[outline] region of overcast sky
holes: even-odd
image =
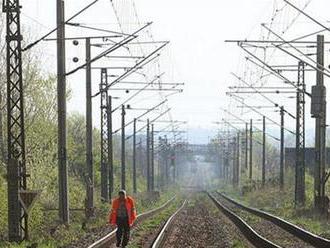
[[[194,0],[134,0],[141,22],[153,21],[152,32],[155,40],[168,40],[172,42],[162,56],[167,56],[160,65],[167,74],[165,81],[185,83],[184,92],[170,98],[169,105],[172,109],[173,118],[188,121],[189,137],[192,143],[204,143],[215,133],[217,126],[212,123],[226,117],[220,107],[228,108],[230,101],[224,92],[228,91],[228,86],[237,83],[229,73],[234,72],[241,76],[246,72],[246,63],[240,49],[234,44],[225,44],[224,39],[260,39],[263,32],[260,24],[264,22],[269,24],[277,8],[279,12],[274,21],[274,29],[280,32],[290,25],[285,37],[293,37],[320,29],[317,25],[312,25],[310,21],[301,16],[295,19],[298,12],[287,6],[282,9],[284,5],[282,0],[233,0],[229,1],[213,0],[198,1]],[[37,36],[55,26],[55,0],[22,0],[23,12],[23,22],[33,30]],[[98,24],[103,23],[109,28],[116,28],[116,21],[110,0],[102,0],[80,17],[79,21],[91,24]],[[80,72],[76,75],[68,78],[68,82],[73,91],[73,96],[68,105],[69,111],[77,111],[84,114],[85,95],[83,79],[84,73]],[[327,24],[329,14],[330,4],[328,0],[313,0],[306,9],[308,13],[317,18],[323,23]],[[67,2],[66,15],[68,17],[92,1],[86,0],[71,0]],[[55,44],[44,45],[45,62],[50,70],[55,69],[52,65],[54,60]],[[79,56],[79,52],[83,51],[68,45],[68,68],[73,68],[72,57]],[[99,126],[99,100],[94,100],[94,125]],[[242,115],[241,111],[232,102],[229,109],[237,114]],[[118,10],[125,13],[125,4],[130,5],[133,0],[120,0],[124,9]],[[306,0],[291,1],[301,7],[310,2]],[[288,105],[288,109],[292,108],[294,102],[280,100]],[[242,118],[257,118],[255,114],[249,113]],[[269,112],[269,116],[274,119],[279,117],[277,113]],[[97,81],[94,86],[94,91],[98,89]],[[294,122],[290,121],[288,125],[294,127]],[[310,82],[307,87],[308,89],[315,82]],[[315,41],[315,36],[310,38]],[[118,120],[115,125],[120,125]],[[196,131],[204,129],[208,131]],[[262,97],[259,102],[263,103]],[[311,81],[315,78],[313,74]],[[97,73],[95,79],[99,77]],[[293,21],[294,25],[290,26]]]

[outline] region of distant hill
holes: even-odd
[[[214,137],[217,133],[217,128],[211,129],[212,128],[195,127],[193,128],[189,128],[188,131],[188,142],[192,144],[208,144],[209,139],[214,138]],[[307,129],[306,130],[306,146],[313,146],[314,144],[314,132],[313,128],[309,128]],[[288,147],[293,147],[295,144],[295,136],[287,132],[285,132],[285,146]],[[276,128],[272,127],[267,130],[267,133],[271,134],[274,136],[279,138],[280,136],[279,128]],[[275,144],[273,145],[278,145],[278,142],[272,139],[268,139],[268,142]],[[328,129],[327,128],[328,138],[330,135],[330,130]]]

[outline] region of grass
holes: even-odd
[[[243,241],[236,239],[235,239],[232,244],[232,248],[245,248],[246,247]]]
[[[63,247],[86,235],[90,230],[104,226],[107,222],[109,209],[110,208],[109,204],[103,204],[96,200],[96,209],[97,209],[95,218],[88,221],[86,219],[83,212],[72,212],[70,217],[71,221],[70,226],[59,225],[57,219],[57,212],[43,212],[41,204],[36,204],[32,213],[34,216],[40,216],[40,218],[34,218],[35,222],[39,219],[46,218],[49,222],[47,223],[37,225],[32,222],[30,223],[31,237],[31,242],[24,242],[20,244],[14,244],[4,241],[0,241],[0,248],[25,248],[37,243],[38,247],[53,248]],[[151,201],[149,200],[141,200],[141,198],[136,198],[137,211],[140,213],[156,208],[162,205],[174,195],[174,188],[169,188],[169,189],[161,193],[159,199]],[[84,223],[87,225],[83,228]]]

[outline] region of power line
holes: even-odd
[[[139,119],[146,115],[157,108],[162,105],[166,102],[168,101],[166,100],[163,101],[155,106],[147,110],[147,111],[135,118],[133,118],[137,120]],[[131,121],[127,123],[126,123],[124,127],[126,127],[130,125],[135,121],[133,120]],[[113,134],[117,133],[118,132],[122,129],[122,127],[118,129],[113,132]]]
[[[311,94],[305,91],[306,90],[302,91],[301,89],[298,89],[294,82],[293,82],[286,77],[281,74],[276,70],[274,69],[269,65],[265,62],[263,61],[255,55],[248,50],[246,49],[242,46],[240,46],[244,51],[261,63],[269,69],[272,73],[276,75],[287,83],[291,85],[298,90],[301,91],[311,97]],[[255,64],[257,65],[256,62]]]
[[[165,73],[163,73],[159,75],[154,78],[151,82],[147,83],[147,85],[138,91],[136,92],[122,103],[117,107],[113,109],[115,110],[112,111],[116,111],[119,107],[120,108],[121,105],[125,104],[132,99],[137,95],[140,93],[149,86],[153,84],[154,80],[155,81]]]
[[[324,70],[330,73],[329,69],[328,71],[324,66],[319,65],[319,63],[311,58],[309,57],[311,56],[306,56],[306,54],[305,54],[300,50],[295,47],[291,44],[286,42],[281,36],[277,34],[272,30],[263,24],[262,23],[262,27],[264,27],[266,29],[278,38],[282,40],[282,41],[287,43],[289,46],[302,55],[307,58],[314,63],[319,67],[320,67]],[[315,67],[313,67],[313,69],[317,70],[321,70],[319,68]],[[274,45],[274,47],[279,48],[279,46],[278,45]],[[281,50],[283,49],[284,51],[283,47]],[[308,63],[306,62],[305,62],[306,64]],[[324,73],[323,70],[322,73]],[[325,75],[327,75],[326,73]],[[329,76],[330,78],[330,75]]]
[[[258,90],[253,86],[249,84],[244,80],[240,77],[236,75],[236,74],[232,72],[231,74],[237,78],[239,80],[249,87],[253,89],[265,99],[269,101],[271,103],[275,105],[273,106],[280,108],[278,103],[275,102],[266,96]],[[295,116],[292,114],[285,110],[284,110],[289,116],[295,119]]]
[[[244,122],[246,123],[248,122],[246,122],[239,117],[235,115],[227,110],[223,108],[220,108],[227,113],[235,118]],[[276,137],[270,134],[267,133],[265,134],[277,141],[278,141],[280,140]],[[261,131],[262,131],[262,130],[254,126],[253,126],[256,130]],[[262,116],[264,116],[263,114]]]
[[[297,7],[287,0],[282,0],[292,7],[305,16],[309,19],[313,21],[313,22],[317,24],[326,30],[330,32],[330,28],[327,27],[320,22],[316,20],[316,19],[312,17],[302,10]]]
[[[270,118],[266,116],[260,112],[250,106],[245,103],[243,103],[245,102],[240,100],[234,95],[230,95],[233,96],[234,96],[233,98],[235,100],[244,105],[256,113],[262,116],[265,116],[266,119],[270,121],[276,125],[280,127],[282,127],[281,124],[278,123],[274,121]],[[292,134],[295,135],[295,132],[292,131],[284,127],[283,128]]]
[[[135,66],[128,70],[122,75],[114,81],[107,86],[105,90],[107,90],[112,86],[119,82],[123,79],[132,74],[137,67],[142,66],[142,67],[146,64],[147,64],[159,56],[160,55],[156,55],[156,56],[152,58],[148,61],[147,60],[159,51],[164,47],[168,44],[167,43],[165,44],[164,44],[152,52],[147,56],[135,65]],[[95,94],[94,93],[93,97],[97,96],[101,93],[99,92]]]
[[[24,51],[25,51],[32,48],[32,47],[36,45],[40,42],[46,38],[54,32],[58,30],[59,26],[57,26],[57,27],[53,29],[49,32],[37,40],[31,43],[21,50]],[[100,0],[96,0],[94,1],[76,13],[63,23],[66,24],[84,12],[98,2]]]

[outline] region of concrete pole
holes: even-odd
[[[236,176],[237,178],[236,174],[237,156],[237,147],[236,142],[237,144],[237,138],[235,137],[233,138],[232,151],[232,172],[231,170],[232,176],[232,183],[233,187],[236,187],[237,186],[236,181]]]
[[[91,59],[91,53],[90,38],[86,38],[85,42],[86,50],[86,164],[88,176],[87,184],[86,201],[86,217],[89,218],[93,216],[94,202],[94,176],[93,163],[92,144],[93,140],[92,129],[93,129],[92,124],[92,99],[91,94],[92,96],[91,79],[91,64],[89,63]]]
[[[317,67],[320,71],[316,71],[317,77],[317,82],[315,88],[318,88],[319,94],[317,97],[317,102],[320,106],[318,112],[316,116],[315,139],[315,149],[316,157],[314,175],[314,191],[315,193],[314,198],[314,202],[315,206],[321,213],[323,212],[322,203],[324,199],[325,194],[325,190],[323,181],[325,177],[325,169],[326,155],[325,151],[326,133],[326,94],[324,84],[324,76],[322,72],[324,69],[324,35],[317,35]]]
[[[280,141],[280,189],[283,190],[284,188],[284,110],[283,106],[281,106],[280,111],[281,120]]]
[[[64,4],[64,0],[57,0],[57,30],[57,90],[58,112],[58,169],[59,177],[58,175],[59,183],[59,215],[60,221],[64,224],[69,224],[69,214],[68,191],[68,176],[67,165],[66,142],[66,78],[65,73],[66,75],[65,43]]]
[[[147,190],[148,192],[151,191],[151,187],[150,176],[151,172],[150,174],[150,123],[148,118],[147,123],[147,133],[146,146],[146,150],[147,170]]]
[[[169,183],[169,171],[168,156],[169,155],[168,142],[167,136],[165,134],[165,185],[167,186]]]
[[[237,155],[236,162],[236,181],[235,183],[237,187],[239,186],[240,176],[240,132],[238,132],[237,135],[237,146],[236,150],[237,148],[236,157]]]
[[[246,123],[245,134],[245,156],[244,154],[245,162],[245,173],[247,172],[248,166],[248,123]]]
[[[250,119],[250,135],[249,139],[250,143],[249,148],[249,179],[252,180],[252,175],[253,163],[252,165],[253,159],[253,121],[254,120]]]
[[[266,137],[265,133],[266,131],[266,127],[265,116],[263,116],[263,135],[262,152],[262,186],[266,185],[265,184],[266,174]]]
[[[121,138],[121,188],[125,190],[126,188],[126,164],[125,147],[125,111],[125,107],[126,106],[122,105],[122,124],[121,131],[122,129]]]
[[[162,189],[161,188],[163,184],[163,175],[162,170],[163,166],[161,165],[163,165],[162,161],[163,157],[162,152],[163,154],[162,139],[161,137],[158,137],[158,167],[157,165],[158,171],[158,184],[157,182],[158,189]]]
[[[134,118],[133,125],[133,193],[137,193],[137,189],[136,176],[136,122],[137,122],[136,118]]]
[[[175,144],[173,144],[171,150],[171,159],[172,175],[172,180],[174,184],[176,181],[176,162],[175,164],[176,157],[175,148]]]
[[[108,113],[107,116],[108,140],[108,153],[109,173],[108,180],[109,180],[108,184],[109,190],[108,188],[109,198],[111,200],[112,195],[114,188],[114,183],[113,156],[113,136],[112,131],[113,133],[112,122],[112,97],[110,96],[108,96],[108,102],[107,109]]]
[[[155,176],[154,159],[154,124],[152,124],[151,127],[151,190],[154,191]]]

